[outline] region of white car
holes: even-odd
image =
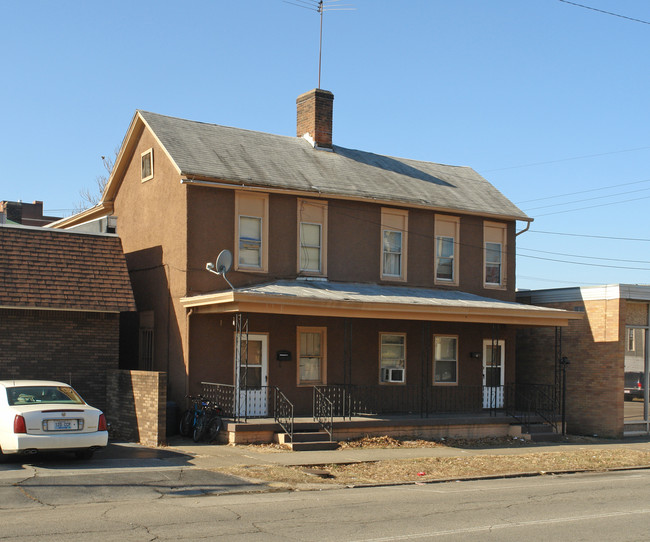
[[[73,451],[78,458],[90,459],[94,451],[107,445],[108,439],[106,419],[101,411],[87,404],[72,387],[64,383],[52,381],[24,380],[0,380],[0,454],[27,454],[42,451]]]

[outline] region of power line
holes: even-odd
[[[600,196],[589,198],[585,198],[578,200],[574,200],[566,202],[546,205],[539,206],[526,209],[526,212],[538,209],[542,209],[551,207],[555,207],[563,205],[568,205],[601,199],[615,197],[635,193],[642,192],[650,190],[650,187],[641,189]],[[619,203],[617,202],[609,202],[612,203]]]
[[[611,258],[591,256],[586,256],[574,254],[562,253],[533,249],[517,246],[517,251],[521,250],[540,253],[547,254],[577,258],[606,261],[623,262],[629,263],[650,264],[650,261],[640,260],[631,260],[615,258]]]
[[[520,279],[533,280],[543,282],[548,282],[556,284],[560,283],[563,284],[567,284],[581,286],[596,285],[600,285],[604,283],[598,282],[596,283],[592,282],[580,281],[580,282],[546,278],[534,277],[522,275],[518,275],[517,278]],[[526,290],[517,290],[521,292]]]
[[[585,266],[590,267],[595,267],[616,269],[639,270],[646,271],[650,271],[650,267],[648,268],[625,266],[619,266],[603,264],[595,264],[584,262],[576,262],[570,261],[551,258],[542,257],[523,254],[517,254],[521,257],[554,262],[568,264]]]
[[[509,166],[494,169],[484,170],[485,173],[499,171],[514,169],[559,163],[570,161],[603,156],[650,149],[648,146],[637,148],[606,152],[602,153],[572,157],[547,161]]]
[[[650,198],[650,196],[640,198],[636,198],[614,202],[612,202],[601,204],[583,207],[572,209],[570,209],[537,215],[539,217],[548,216],[558,214],[583,210],[590,209],[607,206],[624,203],[631,202],[635,202],[644,199]]]
[[[590,189],[568,193],[560,194],[552,196],[549,196],[520,201],[515,203],[520,206],[521,204],[539,201],[570,196],[599,191],[626,186],[650,182],[650,179],[646,179],[644,180],[636,181],[618,184],[597,188]]]
[[[561,2],[572,5],[578,7],[613,16],[640,23],[650,25],[650,22],[643,20],[611,12],[580,4],[567,0],[558,0]]]
[[[634,238],[626,237],[606,236],[598,235],[580,234],[564,232],[556,232],[537,230],[528,230],[527,233],[534,233],[554,235],[590,238],[603,239],[623,241],[644,242],[650,242],[650,239],[646,238]]]

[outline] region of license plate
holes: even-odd
[[[47,420],[47,431],[54,431],[77,430],[78,428],[78,420],[74,419],[58,420]]]

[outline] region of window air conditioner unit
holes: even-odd
[[[382,381],[387,382],[404,382],[404,369],[400,368],[386,368],[382,369],[383,374],[382,377]]]

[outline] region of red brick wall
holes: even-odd
[[[0,309],[0,379],[35,379],[60,380],[71,384],[88,403],[101,409],[106,407],[106,372],[118,369],[119,347],[119,315],[114,314],[62,311]]]
[[[165,373],[150,371],[132,371],[120,370],[109,373],[107,386],[108,404],[106,415],[111,427],[112,436],[150,446],[160,445],[166,443],[166,401],[167,377]]]
[[[595,301],[554,303],[545,306],[570,310],[584,309],[586,315],[583,320],[571,320],[568,327],[562,328],[562,355],[567,357],[570,362],[567,372],[566,420],[568,433],[618,437],[623,435],[623,402],[624,346],[623,341],[625,326],[619,300],[599,300]],[[523,328],[518,331],[517,344],[517,382],[553,383],[554,378],[555,328]]]

